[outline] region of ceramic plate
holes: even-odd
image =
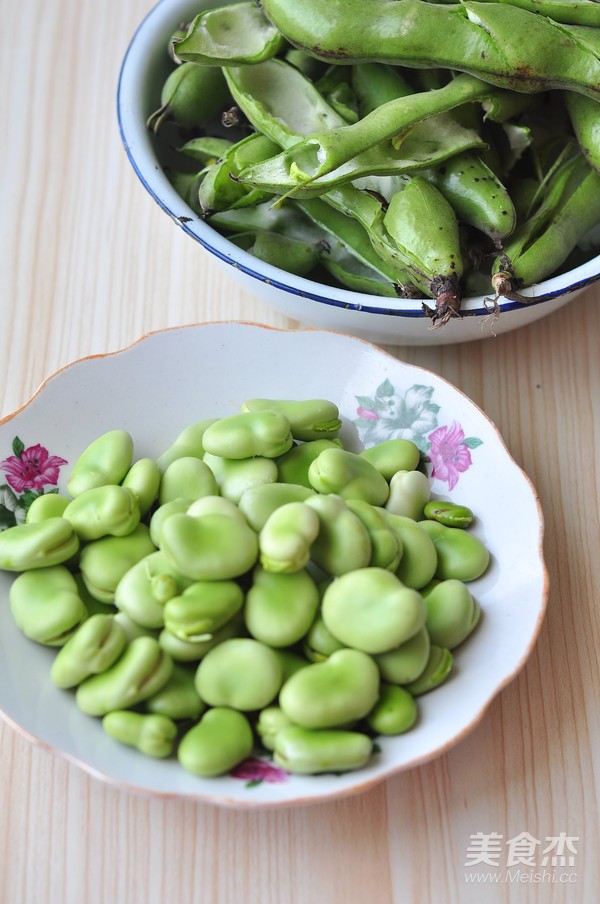
[[[484,614],[474,634],[455,651],[455,667],[449,681],[419,699],[420,717],[417,726],[400,737],[380,739],[377,752],[364,770],[344,774],[306,777],[287,774],[260,756],[247,761],[231,775],[203,780],[183,771],[176,760],[154,761],[106,737],[99,720],[84,715],[76,708],[73,692],[56,689],[48,677],[55,652],[25,639],[13,623],[7,599],[12,576],[0,572],[0,709],[7,720],[27,737],[62,755],[94,775],[125,789],[163,797],[174,796],[239,807],[282,806],[314,802],[362,791],[390,776],[435,758],[457,743],[480,721],[493,698],[521,670],[537,638],[545,610],[548,582],[542,554],[542,516],[534,488],[510,455],[496,428],[481,410],[461,392],[432,372],[404,363],[364,341],[331,332],[316,330],[282,331],[245,323],[210,323],[153,333],[122,352],[80,360],[48,379],[28,404],[0,424],[0,519],[3,527],[20,522],[33,495],[65,486],[71,465],[93,439],[109,429],[125,428],[134,436],[136,457],[159,455],[185,426],[200,419],[235,413],[248,397],[329,398],[338,404],[343,419],[342,440],[353,451],[394,436],[412,439],[427,457],[433,497],[457,501],[472,508],[478,517],[472,529],[491,550],[491,565],[484,577],[469,585]]]

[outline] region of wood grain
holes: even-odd
[[[157,904],[164,901],[230,904],[346,904],[350,902],[592,902],[600,887],[598,800],[600,606],[599,506],[600,288],[590,288],[579,300],[520,332],[457,347],[392,349],[399,357],[441,373],[467,393],[496,422],[511,452],[538,489],[546,520],[545,549],[550,577],[549,611],[537,645],[522,674],[494,701],[477,729],[446,755],[353,799],[286,811],[251,813],[129,795],[105,785],[0,723],[0,904]],[[0,416],[24,404],[45,377],[80,356],[120,349],[150,330],[199,321],[242,319],[291,328],[297,326],[233,284],[230,277],[164,216],[134,177],[120,142],[115,115],[115,94],[120,62],[132,33],[150,5],[146,0],[0,2],[1,21],[0,244],[1,263]],[[578,837],[575,884],[467,884],[464,863],[472,834],[498,832],[505,841],[526,831],[539,840],[562,833]]]

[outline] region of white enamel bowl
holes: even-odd
[[[159,205],[179,227],[224,265],[233,279],[273,308],[303,324],[344,332],[382,344],[409,345],[447,344],[487,338],[527,325],[553,312],[574,298],[600,276],[600,256],[563,275],[546,280],[523,294],[536,299],[525,305],[504,299],[500,300],[500,317],[493,325],[482,296],[465,299],[462,306],[463,317],[432,331],[421,307],[423,299],[388,299],[330,287],[264,263],[237,247],[200,218],[182,201],[169,182],[160,164],[155,140],[145,125],[148,115],[156,108],[162,84],[169,70],[166,48],[169,37],[181,21],[188,21],[203,8],[232,0],[162,0],[148,14],[133,37],[124,59],[119,79],[117,105],[122,139],[131,164],[142,183]]]
[[[534,488],[511,456],[493,424],[467,397],[439,376],[403,362],[362,340],[320,330],[279,331],[256,325],[230,322],[198,325],[154,333],[121,352],[77,361],[49,379],[27,405],[0,423],[0,516],[3,526],[22,519],[31,492],[64,488],[73,462],[95,437],[113,428],[126,428],[135,439],[135,457],[158,456],[188,423],[234,413],[249,397],[328,398],[337,402],[343,419],[342,440],[353,451],[393,436],[413,439],[430,459],[432,495],[469,505],[478,516],[473,529],[491,551],[491,564],[485,576],[469,585],[483,611],[481,622],[468,640],[455,651],[455,667],[446,684],[419,698],[420,716],[417,726],[402,736],[379,740],[381,750],[363,770],[340,775],[288,776],[263,759],[252,760],[234,775],[202,780],[184,771],[175,758],[157,762],[119,744],[104,734],[100,721],[78,711],[72,692],[56,689],[48,675],[55,651],[27,640],[14,625],[7,599],[13,576],[0,571],[0,712],[17,730],[96,776],[125,789],[157,796],[174,796],[239,807],[282,806],[320,801],[362,791],[394,774],[435,758],[463,739],[483,717],[491,701],[522,668],[535,643],[546,607],[547,579],[542,550],[542,517]]]

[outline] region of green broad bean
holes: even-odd
[[[357,515],[367,529],[371,542],[371,558],[368,566],[385,568],[390,571],[395,571],[399,565],[402,554],[402,548],[399,539],[388,526],[383,515],[373,506],[361,500],[348,499],[346,503],[349,509]]]
[[[60,564],[21,573],[13,582],[9,592],[10,609],[15,623],[25,636],[38,643],[51,646],[62,646],[87,618],[88,612],[79,594],[75,580],[67,568]]]
[[[175,459],[163,472],[159,492],[159,506],[183,498],[194,500],[206,496],[218,495],[219,491],[217,482],[212,471],[204,461],[192,456],[188,456]]]
[[[223,497],[236,505],[245,491],[254,486],[277,482],[278,475],[277,464],[272,459],[258,456],[253,458],[243,459],[231,459],[213,455],[206,452],[203,459],[204,463],[208,465],[215,477],[219,490]]]
[[[157,497],[161,479],[161,473],[157,462],[150,458],[143,458],[136,461],[125,476],[121,485],[135,493],[141,517],[145,516],[149,511]]]
[[[177,753],[178,759],[183,768],[192,774],[207,777],[213,777],[227,773],[251,754],[254,744],[252,729],[248,720],[241,712],[225,707],[215,707],[207,711],[196,725],[191,728],[180,741]]]
[[[258,538],[254,530],[239,519],[221,514],[207,514],[200,517],[192,517],[186,514],[175,514],[164,521],[161,532],[161,550],[172,566],[182,574],[197,581],[227,580],[241,576],[253,567],[258,557]]]
[[[262,643],[275,648],[290,647],[299,642],[307,633],[316,615],[319,604],[319,591],[309,572],[303,569],[291,574],[278,573],[269,571],[260,566],[255,566],[252,584],[246,595],[245,610],[244,614],[246,626],[251,636]]]
[[[149,527],[152,541],[158,549],[161,545],[161,537],[162,527],[165,521],[173,514],[185,514],[195,500],[182,497],[165,503],[156,508],[151,517]],[[200,498],[215,498],[214,497],[202,497]]]
[[[366,721],[372,731],[379,735],[397,735],[405,732],[414,726],[418,717],[418,708],[414,697],[406,689],[396,685],[382,684],[380,688],[380,694],[378,702],[368,715]]]
[[[243,411],[275,410],[286,417],[289,422],[292,435],[295,440],[306,441],[337,438],[342,425],[337,405],[327,400],[319,399],[301,400],[303,401],[259,398],[255,398],[244,402]]]
[[[202,441],[205,430],[218,419],[215,418],[201,420],[190,425],[183,429],[178,435],[172,445],[163,452],[157,460],[160,472],[163,473],[170,464],[178,458],[187,457],[194,457],[202,459],[204,452]]]
[[[131,490],[123,486],[107,485],[84,491],[71,501],[63,513],[63,517],[70,522],[77,536],[83,541],[93,541],[109,535],[119,537],[131,534],[140,522],[140,511],[136,494]]]
[[[343,730],[313,730],[293,725],[281,729],[275,736],[274,749],[274,762],[292,773],[303,774],[336,773],[359,769],[365,766],[371,757],[373,742],[367,735],[358,732]]]
[[[196,672],[196,688],[202,700],[212,707],[225,707],[241,711],[252,711],[259,710],[271,704],[280,691],[283,675],[280,661],[271,648],[252,638],[234,638],[222,642],[207,653],[201,661]]]
[[[278,474],[279,480],[283,483],[303,486],[313,491],[308,475],[309,467],[322,451],[333,448],[340,448],[339,440],[318,439],[299,443],[294,446],[277,461]]]
[[[435,546],[438,561],[435,576],[440,580],[446,580],[452,578],[465,582],[473,581],[483,575],[490,563],[490,554],[484,544],[474,535],[460,528],[447,527],[435,521],[426,520],[419,523],[420,527],[429,535]]]
[[[338,576],[369,565],[372,553],[371,540],[367,529],[359,517],[349,508],[341,497],[336,495],[315,495],[306,499],[306,504],[312,507],[318,515],[320,523],[319,532],[311,548],[311,559],[326,573],[333,576]]]
[[[103,603],[114,603],[116,589],[123,576],[135,565],[147,556],[156,551],[147,525],[139,524],[129,535],[121,537],[107,536],[84,545],[79,558],[79,566],[83,580],[89,593]]]
[[[321,615],[318,614],[305,637],[302,647],[306,658],[311,662],[315,663],[325,661],[332,653],[345,647],[328,629]]]
[[[422,592],[427,610],[426,626],[432,644],[452,650],[464,641],[472,632],[478,623],[481,615],[480,607],[464,583],[455,579],[448,579],[434,583],[431,588],[424,588]]]
[[[430,488],[429,481],[426,475],[419,471],[413,470],[409,471],[397,471],[390,481],[390,493],[384,508],[393,514],[407,517],[418,522],[423,516],[424,507],[430,498]]]
[[[291,448],[293,440],[288,419],[278,412],[270,410],[244,412],[224,417],[206,429],[203,440],[205,451],[224,458],[240,459],[258,456],[269,458],[277,458]]]
[[[268,750],[273,750],[275,745],[275,740],[279,731],[292,725],[293,724],[278,706],[271,706],[263,709],[259,714],[256,724],[256,731],[263,746]]]
[[[192,580],[181,575],[168,561],[161,551],[153,551],[141,559],[125,572],[116,586],[114,594],[114,603],[119,610],[126,613],[138,626],[159,629],[165,625],[165,605],[172,597],[176,597],[192,584]]]
[[[187,587],[182,593],[169,599],[164,605],[164,625],[167,631],[185,641],[200,641],[209,639],[241,610],[244,600],[243,590],[235,581],[227,580],[218,581],[198,581]]]
[[[389,496],[389,487],[387,482],[376,468],[359,455],[342,449],[325,449],[310,465],[308,475],[311,485],[320,493],[335,494],[344,499],[360,499],[374,505],[384,505]]]
[[[382,568],[369,567],[355,570],[340,577],[326,588],[322,601],[321,613],[326,626],[339,641],[349,647],[371,654],[384,653],[397,647],[415,635],[425,625],[426,609],[422,596],[418,591],[404,586],[394,574]]]
[[[429,658],[424,670],[418,678],[404,686],[414,697],[430,691],[438,687],[447,679],[451,672],[453,665],[453,656],[450,651],[432,644],[430,648]]]
[[[469,527],[474,519],[474,513],[467,507],[450,502],[438,500],[430,500],[425,506],[423,512],[425,519],[435,521],[449,527],[464,528]]]
[[[171,120],[183,127],[199,126],[225,108],[230,100],[229,92],[221,71],[216,68],[197,66],[189,62],[181,64],[169,74],[163,85],[161,93],[161,104],[150,116],[147,121],[147,125],[156,135],[165,121]]]
[[[103,716],[114,710],[131,708],[152,696],[165,685],[172,673],[173,661],[161,648],[155,638],[148,636],[141,636],[131,641],[123,653],[111,667],[99,674],[88,677],[78,687],[76,693],[76,703],[84,713],[93,716]]]
[[[374,658],[379,668],[382,678],[385,682],[400,685],[405,685],[417,679],[424,671],[429,660],[431,641],[425,624],[414,636],[396,648],[388,652],[376,655]]]
[[[102,726],[108,735],[121,743],[135,748],[145,755],[155,758],[166,758],[172,754],[175,744],[177,733],[177,727],[174,721],[166,716],[158,714],[146,714],[125,710],[114,710],[105,715],[102,720]]]
[[[175,662],[186,663],[197,663],[212,649],[226,640],[242,636],[248,636],[241,612],[213,634],[211,638],[203,641],[186,641],[165,629],[161,631],[158,638],[160,646],[168,653]]]
[[[42,521],[20,524],[6,529],[0,533],[0,569],[12,572],[18,572],[49,567],[67,562],[77,555],[79,548],[79,540],[70,523],[62,517],[50,517]]]
[[[164,716],[175,721],[192,719],[197,720],[206,708],[199,696],[195,687],[194,670],[174,662],[172,675],[163,687],[145,701],[144,706],[148,712]]]
[[[289,574],[302,571],[309,562],[311,547],[318,535],[320,527],[319,515],[310,507],[303,502],[292,502],[281,506],[270,515],[258,536],[260,563],[265,571]]]
[[[109,484],[119,485],[132,465],[133,455],[133,439],[127,431],[116,429],[108,432],[98,437],[87,447],[74,464],[67,482],[67,491],[70,496],[76,497],[86,490]]]
[[[332,653],[325,662],[311,663],[291,676],[284,684],[279,693],[279,705],[286,716],[297,726],[319,729],[340,727],[366,716],[377,703],[380,682],[379,671],[373,659],[362,651],[351,649],[342,649]]]
[[[30,505],[27,511],[26,518],[26,523],[33,523],[43,521],[53,517],[62,517],[65,509],[70,503],[70,499],[58,493],[46,493],[35,498]]]
[[[173,50],[177,58],[204,67],[229,66],[236,63],[255,64],[276,55],[286,47],[287,42],[280,33],[266,18],[259,7],[253,2],[239,2],[229,5],[208,9],[198,14],[191,23],[184,38],[175,42]]]
[[[400,438],[387,440],[365,449],[359,453],[360,457],[364,458],[378,470],[386,480],[390,481],[397,471],[413,471],[419,466],[421,452],[418,447],[410,440]]]
[[[124,630],[111,614],[94,614],[85,620],[69,638],[59,651],[52,664],[50,675],[54,684],[61,688],[71,688],[76,686],[92,674],[100,673],[112,666],[123,652],[127,643],[127,638]]]
[[[244,492],[239,502],[239,508],[249,524],[258,534],[264,526],[269,516],[282,505],[292,502],[303,502],[316,495],[314,490],[298,484],[286,483],[274,483],[252,487]]]
[[[194,501],[186,511],[192,517],[201,517],[208,514],[220,514],[235,518],[247,525],[245,517],[236,504],[224,496],[207,496]]]
[[[394,514],[382,509],[387,524],[397,537],[402,545],[402,556],[398,567],[395,573],[402,583],[408,587],[418,590],[427,585],[435,575],[437,567],[437,554],[436,547],[428,533],[421,526],[423,522],[416,522],[404,516]]]

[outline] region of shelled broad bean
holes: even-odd
[[[490,294],[494,308],[500,295],[527,303],[521,289],[587,261],[600,251],[600,6],[596,0],[495,0],[430,3],[425,0],[371,0],[366,11],[362,0],[260,0],[205,7],[164,42],[173,65],[149,124],[169,154],[168,174],[174,186],[194,211],[239,246],[267,262],[330,284],[376,295],[429,298],[422,308],[435,328],[460,315],[462,296]]]
[[[15,623],[29,640],[56,649],[49,677],[86,715],[100,719],[109,736],[157,759],[176,755],[184,769],[202,777],[225,774],[256,750],[269,753],[289,772],[314,773],[360,769],[371,759],[376,736],[402,734],[418,722],[418,695],[436,689],[451,673],[454,651],[474,631],[482,612],[467,585],[487,570],[490,552],[468,528],[475,516],[469,509],[432,498],[418,448],[410,440],[389,440],[356,454],[344,448],[339,435],[342,425],[337,406],[328,400],[249,399],[240,412],[188,426],[157,459],[135,458],[133,437],[123,430],[110,431],[94,440],[73,465],[64,493],[53,494],[53,506],[31,505],[25,523],[0,532],[0,568],[17,573],[8,596]],[[242,480],[232,484],[230,468],[242,468]]]

